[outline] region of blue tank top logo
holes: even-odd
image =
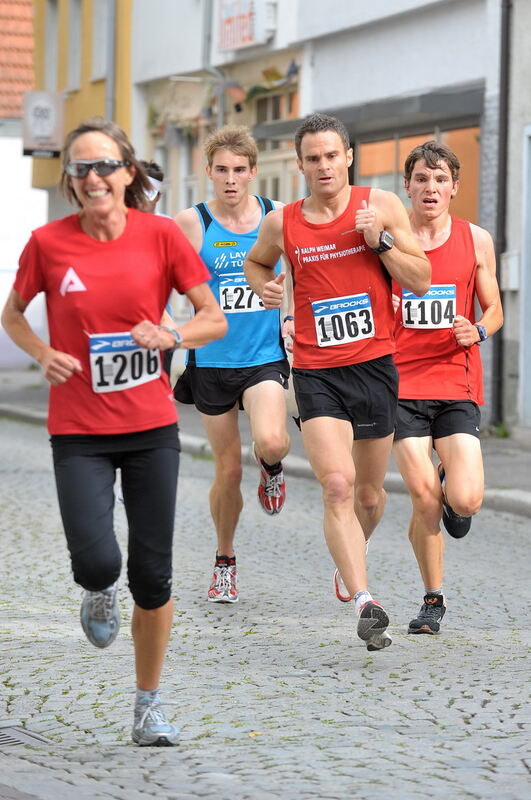
[[[188,352],[187,362],[199,366],[225,368],[247,367],[270,363],[284,359],[285,353],[281,336],[279,310],[266,310],[260,298],[253,292],[244,276],[244,263],[249,251],[256,241],[259,227],[247,233],[237,235],[236,242],[229,232],[210,213],[205,203],[195,206],[203,227],[203,244],[199,254],[209,269],[211,276],[209,284],[225,315],[228,323],[228,331],[224,338]],[[263,218],[266,210],[262,198],[257,198],[262,206]],[[275,268],[276,273],[280,273],[280,261]]]

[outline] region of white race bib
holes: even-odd
[[[318,346],[323,347],[344,344],[370,338],[375,335],[375,329],[371,303],[368,293],[328,299],[312,302],[312,310],[314,317]]]
[[[161,364],[160,353],[158,349],[147,350],[138,346],[128,332],[100,334],[89,335],[89,353],[92,383],[92,390],[97,393],[106,393],[125,390],[159,378],[161,374]]]
[[[240,273],[222,275],[219,281],[219,303],[225,314],[254,312],[265,310],[263,303],[259,296],[255,294],[247,282],[244,275]]]
[[[434,329],[451,328],[456,314],[456,285],[450,284],[448,285],[432,285],[426,294],[420,297],[408,290],[402,289],[402,320],[405,328]]]

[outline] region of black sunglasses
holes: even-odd
[[[85,178],[92,168],[98,177],[104,177],[110,175],[118,169],[125,166],[129,166],[131,162],[125,161],[120,161],[113,159],[101,159],[93,161],[87,160],[70,161],[64,169],[69,176],[77,178]]]

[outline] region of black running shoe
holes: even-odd
[[[362,606],[357,628],[357,634],[366,644],[368,651],[375,651],[383,649],[391,645],[392,641],[390,636],[387,632],[387,628],[389,624],[389,618],[383,607],[372,599]]]
[[[433,594],[429,593],[424,596],[424,602],[417,617],[409,623],[408,633],[415,634],[420,634],[424,633],[431,634],[437,634],[440,630],[440,623],[445,614],[446,608],[443,595]]]
[[[469,532],[471,525],[471,517],[463,517],[455,512],[448,503],[445,496],[444,487],[445,472],[441,462],[438,466],[438,473],[442,488],[443,512],[443,523],[448,533],[454,538],[463,538]]]

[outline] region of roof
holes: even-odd
[[[32,0],[0,0],[0,118],[9,119],[17,119],[22,117],[22,101],[24,92],[32,90],[33,86],[33,5]]]

